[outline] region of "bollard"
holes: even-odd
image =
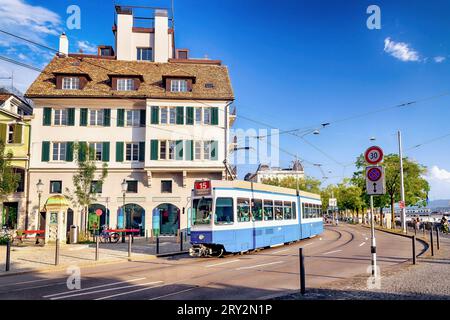
[[[147,242],[148,240],[148,230],[146,230],[145,233],[145,238]]]
[[[6,255],[6,259],[5,270],[7,273],[10,269],[10,258],[11,244],[9,240],[8,240],[6,245],[7,245]]]
[[[436,227],[436,238],[437,246],[437,250],[440,250],[440,242],[439,229],[437,225]]]
[[[131,257],[131,253],[132,241],[132,236],[130,233],[128,240],[128,257]]]
[[[99,236],[97,236],[96,239],[96,247],[95,256],[95,260],[98,261],[99,259]]]
[[[125,243],[126,232],[122,232],[122,243]]]
[[[416,265],[416,236],[412,236],[412,248],[413,260],[413,264]]]
[[[304,263],[303,248],[299,248],[299,255],[300,273],[300,290],[302,295],[304,295],[306,291],[305,286],[305,272]]]
[[[433,229],[431,226],[430,233],[430,240],[431,244],[430,242],[431,248],[431,255],[434,256],[434,252],[433,239]]]
[[[59,265],[59,259],[60,249],[60,245],[59,241],[60,242],[59,238],[56,239],[55,254],[55,264],[56,266]]]
[[[159,254],[159,236],[157,236],[156,239],[156,254]]]
[[[184,232],[180,231],[180,251],[183,251],[183,233]]]

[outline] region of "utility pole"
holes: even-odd
[[[402,144],[401,132],[399,129],[398,134],[399,153],[400,163],[400,182],[401,200],[402,204],[400,209],[401,211],[401,220],[403,233],[406,233],[406,208],[405,199],[404,182],[403,165]],[[394,214],[395,216],[395,211]]]

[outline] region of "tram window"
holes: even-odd
[[[242,198],[238,198],[237,200],[238,222],[246,222],[250,221],[250,204],[249,199]]]
[[[286,202],[285,200],[284,204],[284,208],[283,206],[284,212],[284,219],[288,220],[292,219],[292,203],[290,202]]]
[[[275,206],[275,220],[283,220],[283,202],[281,201],[276,201],[274,202]]]
[[[210,224],[211,215],[212,207],[212,199],[210,198],[202,198],[200,199],[194,199],[193,204],[193,209],[192,207],[193,213],[192,213],[194,220],[194,225],[205,224]]]
[[[296,219],[296,203],[294,202],[292,202],[292,219]]]
[[[263,217],[263,213],[262,200],[256,199],[252,199],[252,216],[254,221],[262,221]]]
[[[264,200],[264,221],[274,220],[273,219],[273,201],[269,200]]]
[[[218,198],[216,199],[215,220],[215,224],[232,224],[234,220],[233,207],[233,199],[231,198]]]

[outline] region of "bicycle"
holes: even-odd
[[[9,241],[11,243],[12,243],[14,239],[13,232],[14,231],[10,230],[5,226],[3,226],[1,231],[0,234],[0,244],[5,244]]]
[[[106,243],[108,242],[112,243],[116,243],[120,240],[120,236],[119,233],[115,232],[111,232],[107,231],[107,227],[103,225],[102,230],[102,231],[99,236],[102,243]]]

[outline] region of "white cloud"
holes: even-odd
[[[446,57],[440,56],[436,56],[435,58],[434,56],[434,61],[437,63],[441,63],[445,61],[446,59]]]
[[[450,171],[439,167],[435,165],[429,171],[426,177],[430,185],[430,199],[450,199]]]
[[[388,53],[394,57],[400,60],[405,62],[412,61],[420,61],[419,54],[418,52],[411,48],[410,48],[409,44],[408,44],[401,42],[396,42],[392,40],[389,37],[384,40],[385,45],[384,50],[384,51]]]
[[[96,46],[92,44],[87,41],[78,41],[77,43],[79,50],[80,48],[83,52],[84,53],[97,53],[97,46]]]

